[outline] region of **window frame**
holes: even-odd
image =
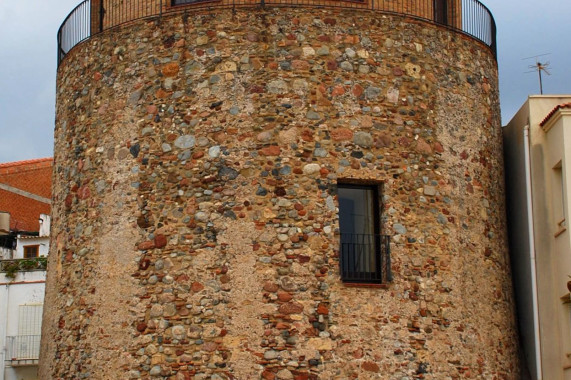
[[[383,187],[383,182],[351,179],[339,179],[337,185],[338,216],[339,226],[339,272],[341,281],[348,285],[368,285],[385,284],[391,280],[390,267],[390,254],[389,243],[386,236],[382,236],[382,217],[384,206],[382,201]],[[340,188],[353,189],[361,189],[367,191],[372,191],[372,196],[373,200],[371,213],[373,217],[373,238],[374,246],[373,248],[375,272],[361,271],[351,271],[347,269],[351,260],[347,261],[352,254],[350,249],[344,252],[345,247],[349,247],[359,244],[354,241],[347,241],[341,229],[342,221],[342,205],[340,200],[339,191]]]
[[[26,245],[24,246],[23,247],[23,258],[28,259],[35,258],[39,257],[39,245]],[[32,256],[27,253],[27,250],[34,248],[35,253],[36,254]]]

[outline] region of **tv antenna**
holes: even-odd
[[[536,63],[533,65],[529,65],[528,68],[533,69],[525,73],[529,73],[536,72],[538,73],[540,89],[540,94],[543,95],[542,74],[544,71],[547,75],[551,75],[549,71],[548,72],[548,68],[550,64],[549,62],[541,62],[538,57],[546,56],[550,54],[551,53],[545,53],[547,54],[543,54],[524,58],[522,60],[535,59]]]

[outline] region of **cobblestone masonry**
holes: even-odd
[[[73,49],[58,70],[53,223],[40,377],[44,379],[507,379],[518,379],[517,346],[504,221],[502,156],[496,62],[487,48],[469,37],[421,21],[366,12],[305,9],[272,9],[230,12],[222,10],[143,21],[103,33]],[[347,287],[339,280],[336,181],[353,178],[383,182],[383,232],[391,235],[393,281],[382,288]]]

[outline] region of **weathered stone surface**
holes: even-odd
[[[312,338],[308,340],[308,346],[312,349],[320,351],[327,350],[332,350],[333,348],[332,342],[330,339],[318,338]]]
[[[172,328],[172,332],[173,338],[180,340],[185,338],[186,336],[186,332],[184,327],[182,326],[177,325]]]
[[[288,92],[288,87],[287,83],[283,80],[279,79],[280,80],[275,80],[268,83],[268,92],[270,93],[279,94],[283,94]]]
[[[179,67],[178,63],[174,62],[171,62],[162,67],[162,71],[163,75],[167,77],[171,77],[175,76],[178,72],[179,71]]]
[[[321,167],[320,166],[319,164],[306,164],[303,169],[303,173],[307,175],[311,175],[319,172]]]
[[[274,350],[269,350],[264,353],[264,359],[268,360],[272,360],[277,358],[279,356],[279,352],[278,352]]]
[[[402,224],[396,223],[393,225],[393,229],[394,229],[396,233],[401,234],[406,234],[407,230]]]
[[[301,304],[293,302],[289,302],[284,304],[279,307],[279,312],[285,314],[297,314],[302,312],[303,311],[303,307]]]
[[[436,195],[436,187],[432,186],[425,186],[423,190],[423,193],[426,195],[432,196]]]
[[[364,132],[356,132],[353,139],[355,144],[360,146],[363,147],[368,148],[372,146],[373,144],[373,139],[370,133]]]
[[[292,372],[287,369],[283,369],[277,372],[279,373],[276,374],[276,378],[282,380],[290,380],[294,379]]]
[[[190,135],[184,135],[179,137],[174,141],[174,145],[178,148],[183,149],[192,148],[195,144],[196,141],[194,136]]]
[[[332,130],[330,133],[333,140],[338,141],[351,140],[353,137],[353,133],[354,132],[349,129],[345,128],[339,128]]]
[[[377,373],[380,372],[380,368],[376,363],[368,361],[364,361],[361,366],[365,371]]]
[[[270,292],[274,293],[278,291],[279,287],[278,285],[272,282],[266,282],[263,287],[264,290]]]
[[[322,117],[318,113],[312,110],[309,110],[306,115],[307,119],[314,120],[318,120]]]
[[[430,154],[432,153],[432,149],[430,145],[423,139],[419,139],[417,142],[416,150],[420,153],[425,154]]]

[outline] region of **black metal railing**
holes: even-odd
[[[6,343],[7,353],[6,360],[39,360],[40,344],[41,335],[19,335],[17,336],[7,336]]]
[[[100,32],[134,20],[151,17],[159,17],[163,14],[193,10],[221,8],[258,7],[268,6],[275,7],[301,7],[346,8],[375,11],[385,13],[403,15],[439,24],[468,35],[486,44],[496,57],[496,28],[494,19],[489,9],[478,0],[120,0],[84,0],[65,19],[58,32],[58,65],[68,52],[79,43]]]
[[[390,282],[392,278],[390,254],[390,236],[384,235],[360,234],[352,234],[342,233],[340,237],[340,261],[341,277],[344,282],[371,283],[383,283]]]
[[[58,58],[58,65],[66,54],[76,45],[86,39],[90,38],[91,34],[91,0],[84,0],[70,12],[60,27],[57,34],[58,48],[57,56]]]

